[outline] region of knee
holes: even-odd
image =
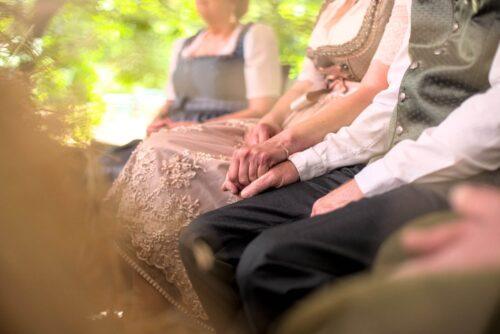
[[[213,234],[211,224],[209,219],[203,215],[196,219],[190,224],[182,230],[179,239],[179,248],[182,256],[192,252],[193,246],[197,241],[210,239],[210,235]]]
[[[255,289],[261,288],[273,273],[279,272],[281,265],[286,261],[286,252],[289,248],[285,241],[272,233],[265,232],[248,245],[242,256],[236,270],[236,280],[241,293],[243,296],[252,294]]]

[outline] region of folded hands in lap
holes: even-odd
[[[402,241],[403,246],[408,253],[414,255],[412,259],[401,266],[395,273],[395,278],[414,276],[432,273],[478,270],[500,266],[500,191],[486,187],[461,186],[452,193],[451,202],[455,212],[461,216],[457,220],[448,224],[439,225],[431,228],[410,230],[403,234]]]
[[[265,175],[271,168],[284,161],[288,158],[288,151],[279,142],[276,136],[281,130],[278,126],[264,123],[260,123],[251,130],[246,138],[246,145],[234,152],[226,178],[222,188],[235,194],[239,193],[246,187],[259,178]]]

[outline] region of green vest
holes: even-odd
[[[391,123],[389,149],[404,139],[416,140],[426,128],[437,126],[454,110],[473,95],[486,91],[489,87],[488,75],[500,40],[500,0],[413,0],[411,18],[411,33],[409,51],[412,62],[402,81],[398,103]]]

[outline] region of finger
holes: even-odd
[[[159,131],[159,127],[153,124],[148,127],[147,132],[148,136],[149,136],[154,133]]]
[[[228,191],[236,195],[239,193],[239,190],[237,186],[228,180],[226,180],[223,185],[222,187],[222,191]]]
[[[264,163],[260,163],[258,167],[257,174],[258,178],[259,178],[264,175],[269,171],[269,167],[268,165]]]
[[[318,208],[317,201],[313,206],[312,210],[311,211],[310,217],[314,217],[318,215]]]
[[[258,177],[258,164],[255,158],[255,156],[252,156],[249,163],[249,167],[248,174],[250,183],[251,182],[255,181]]]
[[[404,279],[424,275],[428,275],[447,268],[440,268],[436,264],[434,257],[428,258],[420,258],[413,260],[407,262],[398,267],[396,271],[391,275],[393,279]]]
[[[254,133],[252,133],[249,137],[249,142],[248,140],[249,146],[253,146],[258,144],[258,135]]]
[[[249,175],[249,164],[248,155],[243,155],[245,156],[241,156],[239,161],[238,180],[239,184],[246,186],[250,184]]]
[[[239,160],[238,156],[236,151],[235,154],[234,154],[227,173],[226,178],[228,180],[234,184],[238,185],[237,184],[238,180]]]
[[[264,142],[270,138],[268,131],[264,130],[263,131],[259,131],[258,138],[258,140],[259,144]]]
[[[451,192],[450,200],[456,212],[468,217],[489,218],[494,218],[500,215],[500,192],[496,189],[486,186],[463,185],[456,188]]]
[[[244,141],[244,143],[250,146],[254,146],[253,141],[252,137],[253,137],[251,133],[249,133],[245,136]]]
[[[403,233],[401,241],[404,249],[410,253],[415,255],[426,254],[434,252],[460,237],[464,230],[464,223],[449,223],[422,230],[409,230]]]
[[[313,217],[321,215],[334,211],[336,208],[331,206],[329,206],[326,204],[321,204],[317,206],[314,208],[313,206],[313,210],[311,214],[311,217]]]
[[[253,182],[241,191],[241,197],[244,198],[249,198],[254,196],[264,191],[265,190],[275,186],[273,178],[271,177],[269,173],[259,178]]]

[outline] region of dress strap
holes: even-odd
[[[186,39],[185,40],[177,56],[178,64],[182,61],[183,57],[182,56],[184,50],[191,45],[194,41],[204,30],[205,29],[200,29],[196,34]]]
[[[250,22],[252,23],[245,24],[243,28],[238,37],[237,44],[236,42],[236,47],[233,53],[233,56],[242,57],[244,57],[244,46],[245,38],[251,28],[254,24],[254,23]]]

